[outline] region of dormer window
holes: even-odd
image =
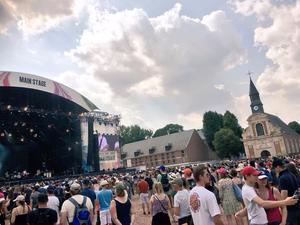
[[[153,147],[149,149],[149,154],[153,154],[155,151],[155,147]]]
[[[168,151],[172,149],[172,145],[173,144],[169,143],[165,146],[165,151]]]
[[[141,155],[141,150],[138,150],[134,152],[134,156],[137,157],[140,155]]]

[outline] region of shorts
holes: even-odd
[[[140,193],[140,201],[143,205],[144,204],[148,203],[148,193]]]
[[[112,222],[110,211],[109,209],[101,211],[100,212],[100,224],[102,225],[111,224]]]

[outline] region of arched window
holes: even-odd
[[[265,135],[263,125],[261,123],[257,123],[256,126],[256,130],[257,136],[264,136]]]

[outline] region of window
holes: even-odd
[[[173,144],[169,143],[165,146],[165,151],[168,151],[172,149],[172,145]]]
[[[265,135],[263,125],[261,123],[257,123],[256,126],[256,130],[257,136],[264,136]]]

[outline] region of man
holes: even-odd
[[[141,175],[140,180],[137,185],[140,196],[140,201],[142,205],[143,213],[145,216],[146,214],[145,208],[147,208],[148,215],[149,213],[150,215],[150,210],[148,198],[148,194],[149,186],[147,182],[145,181],[143,175],[142,177]]]
[[[47,190],[48,198],[47,207],[56,211],[57,215],[58,218],[59,215],[59,207],[60,203],[58,198],[54,195],[55,190],[54,186],[50,185],[51,186],[48,186]]]
[[[55,225],[58,219],[57,214],[54,210],[47,207],[48,197],[45,193],[40,193],[38,196],[37,202],[38,206],[37,209],[30,212],[29,213],[27,217],[27,223],[30,225]]]
[[[192,217],[195,225],[224,225],[221,219],[221,213],[215,195],[211,192],[206,189],[204,186],[210,182],[210,175],[206,166],[201,165],[194,168],[193,171],[194,178],[196,182],[196,186],[190,191],[189,198],[189,202],[191,210]]]
[[[97,195],[97,199],[99,203],[100,217],[100,224],[103,225],[111,225],[112,223],[110,211],[110,203],[113,197],[112,191],[108,189],[109,185],[109,184],[106,180],[102,180],[100,184],[102,188],[103,189],[99,191]]]
[[[152,174],[150,173],[148,174],[147,172],[145,180],[148,184],[149,188],[148,193],[150,198],[151,197],[153,193],[153,185],[154,183],[152,178]]]
[[[292,205],[296,204],[298,200],[292,197],[287,198],[281,201],[270,201],[261,199],[257,194],[254,189],[258,176],[261,173],[251,166],[246,166],[241,172],[245,179],[245,183],[242,188],[242,192],[243,200],[245,204],[248,215],[248,219],[251,225],[267,225],[268,223],[267,216],[265,210],[266,209],[281,207],[288,205]],[[237,216],[241,216],[240,212],[235,215]]]
[[[294,174],[293,174],[286,169],[284,168],[284,164],[282,160],[278,159],[273,160],[273,167],[277,175],[278,173],[279,175],[279,191],[280,189],[282,199],[284,199],[288,197],[293,196],[294,196],[295,191],[300,190],[299,182],[298,184],[297,179]],[[287,206],[288,215],[287,218],[286,225],[300,225],[300,203],[299,201],[297,205]]]
[[[91,183],[90,182],[88,179],[84,179],[82,182],[82,188],[83,186],[81,193],[84,197],[85,196],[89,197],[92,203],[94,208],[95,208],[95,204],[96,196],[95,192],[90,188]]]
[[[36,209],[37,207],[37,200],[38,196],[40,193],[38,191],[40,187],[40,186],[38,183],[34,185],[32,189],[32,192],[30,198],[30,205],[31,209]]]
[[[187,168],[184,169],[183,174],[184,172],[184,177],[186,180],[189,186],[190,191],[195,185],[196,185],[193,177],[192,176],[192,171],[191,169],[187,167]]]
[[[85,205],[87,208],[89,212],[90,217],[90,221],[93,221],[93,206],[91,200],[87,197],[80,194],[81,186],[77,183],[74,182],[70,187],[70,190],[71,198],[68,199],[63,203],[61,211],[60,224],[63,225],[72,224],[73,222],[75,211],[76,208],[73,202],[75,201],[80,205],[84,203],[84,201],[86,202]]]
[[[178,225],[191,224],[192,219],[190,210],[189,205],[189,194],[188,190],[183,188],[183,182],[182,178],[177,178],[172,182],[175,193],[176,192],[177,192],[174,197],[174,216],[175,214],[178,218]]]

